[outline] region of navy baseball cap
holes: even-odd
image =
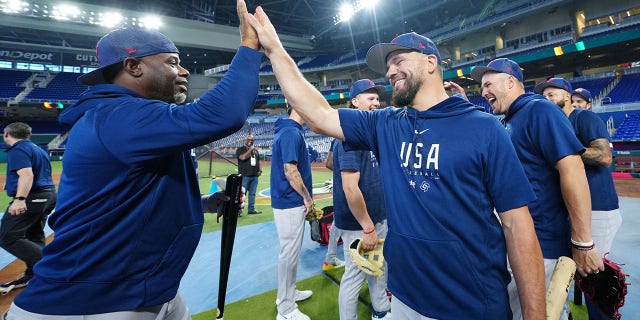
[[[382,94],[385,90],[385,86],[380,85],[376,85],[372,80],[366,79],[362,79],[353,83],[350,90],[350,98],[353,98],[359,94],[370,89],[376,89],[376,90],[378,94]]]
[[[138,58],[163,53],[179,53],[179,51],[171,40],[160,32],[137,28],[130,28],[132,27],[113,30],[101,38],[98,42],[96,48],[96,54],[99,64],[99,68],[81,76],[77,79],[79,83],[86,85],[94,85],[108,82],[103,75],[104,69],[110,66],[123,61],[128,57]]]
[[[515,61],[505,58],[499,58],[491,61],[489,63],[486,67],[479,66],[474,68],[471,73],[471,77],[478,83],[482,83],[482,78],[485,73],[490,72],[505,73],[515,77],[521,82],[523,82],[523,75],[522,71],[520,67]]]
[[[587,89],[581,88],[577,88],[572,92],[572,96],[577,95],[581,97],[586,101],[589,103],[592,103],[592,97],[591,93]]]
[[[387,69],[386,63],[387,57],[392,51],[407,49],[414,50],[429,55],[433,54],[438,58],[438,64],[442,62],[438,49],[432,40],[414,32],[413,32],[400,35],[391,40],[390,43],[382,43],[372,46],[368,51],[366,58],[366,62],[370,69],[381,74],[385,74]]]
[[[571,85],[568,81],[563,78],[550,78],[545,82],[539,83],[539,84],[535,86],[534,91],[535,93],[542,94],[546,88],[550,87],[562,89],[570,93],[573,91]]]

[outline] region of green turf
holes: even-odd
[[[313,290],[313,296],[309,299],[298,303],[298,308],[312,319],[320,319],[324,320],[339,319],[338,308],[338,285],[324,275],[317,275],[301,281],[297,283],[297,288],[304,290]],[[276,295],[276,289],[264,293],[226,305],[224,316],[227,319],[275,319],[277,315],[277,311],[275,303]],[[358,303],[358,320],[365,320],[371,319],[371,312],[369,307],[363,303]],[[202,313],[196,314],[192,316],[192,320],[206,320],[215,319],[216,313],[216,308]],[[328,271],[329,275],[337,279],[341,278],[344,268]],[[365,285],[361,291],[361,296],[364,300],[369,301],[368,292]]]

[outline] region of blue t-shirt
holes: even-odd
[[[340,124],[346,139],[345,149],[373,150],[380,164],[389,230],[385,242],[384,253],[388,266],[388,285],[394,296],[424,316],[443,319],[511,319],[506,287],[510,280],[506,265],[506,245],[503,230],[493,211],[503,212],[523,206],[535,198],[506,132],[497,119],[458,96],[453,96],[423,112],[410,108],[387,108],[370,112],[339,108]],[[450,306],[465,306],[456,309]]]
[[[571,253],[570,236],[571,236],[569,216],[561,191],[559,173],[555,166],[559,160],[570,155],[583,153],[584,149],[581,143],[577,139],[568,119],[559,107],[538,94],[526,93],[516,99],[510,107],[505,119],[506,127],[530,183],[536,195],[536,200],[528,205],[532,215],[544,258],[554,259]]]
[[[270,176],[271,196],[272,207],[276,209],[288,209],[304,205],[304,200],[296,190],[292,188],[284,173],[284,163],[296,163],[304,184],[311,195],[312,193],[312,177],[310,161],[302,127],[299,123],[290,119],[278,119],[275,124],[275,130],[274,139],[272,147],[272,167]]]
[[[596,166],[585,164],[585,169],[590,189],[592,210],[597,211],[607,211],[614,210],[619,208],[619,201],[611,173],[609,167]],[[584,147],[588,147],[592,140],[603,138],[610,142],[610,136],[604,123],[601,118],[594,113],[588,110],[575,108],[570,114],[569,118],[577,137]]]
[[[336,139],[333,148],[333,163],[334,167],[333,174],[333,197],[334,221],[337,227],[344,230],[362,230],[361,226],[350,210],[343,188],[341,173],[343,171],[351,171],[360,173],[360,177],[358,186],[362,193],[368,213],[373,223],[375,224],[386,219],[384,200],[384,194],[382,188],[382,183],[378,161],[372,151],[345,151],[343,147],[343,142]]]
[[[33,183],[29,193],[40,190],[55,188],[51,174],[51,168],[49,155],[41,148],[34,144],[29,140],[20,140],[6,150],[7,154],[7,161],[5,189],[9,197],[16,197],[17,185],[19,177],[17,171],[24,168],[31,168],[33,173]]]

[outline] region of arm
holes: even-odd
[[[505,237],[509,262],[513,272],[517,287],[524,319],[546,319],[545,294],[545,275],[543,259],[539,243],[535,231],[533,222],[527,206],[514,209],[499,214],[502,222],[502,227]]]
[[[246,148],[248,149],[245,152],[241,153],[238,155],[238,159],[243,160],[245,160],[249,158],[251,154],[254,149],[253,145],[250,146]]]
[[[31,167],[28,167],[17,170],[18,178],[16,196],[21,196],[26,197],[28,196],[32,186],[34,177],[33,172]],[[26,212],[27,208],[26,204],[26,200],[13,200],[7,211],[12,215],[19,215]]]
[[[570,216],[571,224],[571,238],[576,241],[581,242],[588,242],[592,241],[591,227],[591,205],[589,188],[581,158],[577,155],[569,155],[559,160],[556,164],[556,168],[559,172],[562,195]],[[604,267],[599,250],[596,248],[588,251],[573,249],[572,250],[574,260],[577,266],[577,270],[581,275],[585,276],[598,270],[604,270]]]
[[[603,138],[599,138],[591,141],[585,151],[581,156],[583,163],[595,166],[609,167],[613,161],[612,156],[609,139]]]
[[[375,226],[368,213],[365,201],[361,191],[358,185],[360,178],[360,172],[356,171],[341,171],[341,175],[344,193],[350,210],[364,231],[368,231],[373,230],[373,232],[368,234],[363,234],[363,248],[366,250],[374,250],[378,243],[378,237],[375,230]]]
[[[330,151],[328,153],[326,162],[325,167],[330,170],[333,171],[333,153],[334,152]]]
[[[299,171],[296,163],[284,163],[284,170],[285,176],[292,188],[303,198],[304,204],[306,208],[306,212],[311,212],[313,204],[313,200],[303,181]]]
[[[275,75],[287,100],[296,111],[306,122],[313,131],[317,133],[335,137],[344,141],[343,133],[340,125],[338,111],[332,108],[320,92],[307,81],[297,67],[295,63],[283,47],[273,26],[262,8],[258,6],[254,15],[248,15],[247,19],[257,32],[261,44],[264,49],[265,54],[271,61]]]

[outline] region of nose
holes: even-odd
[[[180,65],[178,65],[178,67],[179,75],[183,77],[188,78],[190,76],[190,72],[186,69]]]
[[[386,76],[386,77],[391,81],[397,72],[397,68],[394,64],[390,64],[387,71]]]
[[[487,92],[486,88],[482,88],[482,90],[481,95],[486,98],[487,98]]]

